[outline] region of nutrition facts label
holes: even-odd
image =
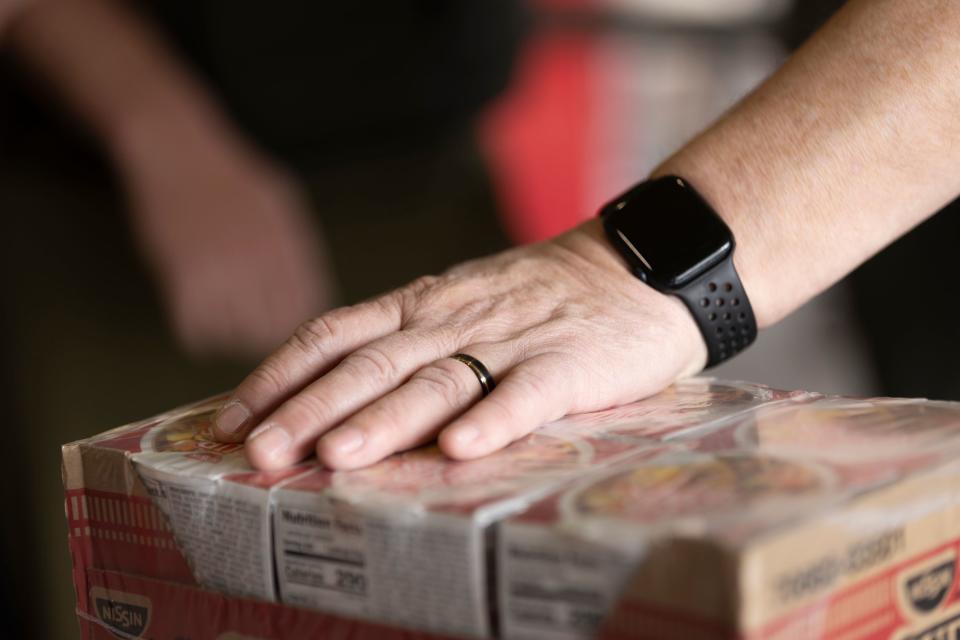
[[[364,611],[368,593],[367,560],[364,545],[364,528],[357,517],[328,515],[294,508],[278,507],[275,519],[277,542],[277,562],[284,600],[292,604],[314,607],[330,607],[360,613]]]
[[[547,637],[563,640],[583,640],[593,638],[629,577],[632,565],[627,559],[596,547],[581,544],[519,525],[502,528],[499,544],[499,594],[503,637],[509,640],[533,639]]]
[[[358,514],[346,509],[301,508],[286,505],[282,502],[274,507],[274,525],[277,566],[281,600],[289,604],[370,617],[379,620],[411,625],[450,629],[471,635],[485,635],[488,629],[481,532],[463,520],[447,524],[432,515],[412,521],[391,519],[371,513]]]

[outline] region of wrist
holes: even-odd
[[[605,278],[616,283],[618,287],[631,302],[638,302],[646,309],[654,308],[658,310],[665,330],[664,341],[674,351],[680,353],[680,359],[684,364],[675,377],[679,379],[693,375],[704,369],[708,360],[707,346],[702,334],[689,310],[677,296],[662,293],[638,279],[630,271],[628,264],[607,238],[600,217],[594,217],[556,240],[606,273]]]
[[[732,260],[750,302],[759,329],[770,326],[789,313],[793,308],[789,303],[788,288],[778,281],[775,268],[778,257],[770,254],[766,236],[770,232],[762,225],[762,218],[756,211],[762,209],[761,200],[750,189],[746,178],[734,176],[731,172],[713,165],[708,157],[702,160],[696,152],[688,153],[681,151],[651,172],[651,178],[673,175],[682,176],[701,194],[732,231],[736,244]],[[781,261],[787,257],[779,256]]]
[[[227,126],[213,110],[185,96],[168,95],[129,103],[105,119],[108,123],[102,129],[108,152],[122,174],[174,158],[189,159],[192,163],[203,162],[229,154],[230,146],[241,146],[233,142]]]

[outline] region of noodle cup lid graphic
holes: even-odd
[[[108,449],[114,449],[136,454],[141,452],[145,434],[149,433],[157,426],[206,409],[210,407],[219,408],[227,398],[227,393],[216,396],[162,413],[155,416],[118,427],[88,438],[83,441],[99,448]]]
[[[213,438],[213,417],[223,402],[219,400],[198,405],[161,422],[144,433],[140,443],[141,452],[136,458],[138,463],[171,471],[193,475],[218,474],[251,470],[243,455],[243,445],[239,443],[220,443]]]
[[[637,402],[601,411],[569,417],[547,426],[547,431],[591,436],[612,437],[623,435],[648,438],[661,438],[677,432],[697,427],[747,411],[761,405],[780,400],[809,398],[811,394],[782,392],[765,386],[748,383],[718,381],[710,378],[693,378],[677,382],[658,394]]]
[[[909,459],[923,454],[941,451],[947,454],[960,448],[960,418],[954,405],[939,402],[887,399],[861,401],[838,398],[830,398],[806,404],[761,410],[750,423],[745,423],[737,430],[736,439],[739,444],[756,447],[765,452],[809,458],[840,465],[858,465]]]
[[[805,511],[829,496],[836,483],[835,476],[830,470],[811,462],[763,455],[755,452],[730,452],[714,455],[692,454],[670,455],[634,466],[620,467],[596,480],[567,492],[561,499],[560,511],[563,527],[581,536],[612,544],[630,546],[657,532],[669,531],[683,535],[699,536],[714,532],[755,530],[773,526]]]
[[[589,467],[595,460],[595,451],[590,443],[582,439],[570,439],[541,434],[532,434],[489,456],[469,461],[454,461],[442,454],[436,446],[423,447],[393,456],[369,468],[331,474],[330,491],[338,497],[353,502],[375,503],[380,500],[388,504],[396,504],[398,498],[425,506],[458,505],[474,505],[519,492],[552,477],[562,478],[577,470]]]

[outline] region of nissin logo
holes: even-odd
[[[938,622],[932,626],[921,631],[901,636],[897,640],[952,640],[960,636],[960,615],[955,615],[947,619]]]
[[[139,638],[145,633],[149,625],[150,615],[150,600],[144,596],[95,587],[91,591],[90,595],[98,618],[117,636],[127,638]]]
[[[942,603],[949,592],[954,580],[955,564],[952,559],[928,568],[921,573],[907,579],[904,583],[907,599],[918,612],[928,613],[934,610]]]

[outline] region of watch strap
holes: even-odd
[[[720,263],[683,287],[671,291],[685,303],[699,327],[706,343],[708,352],[707,368],[715,366],[732,357],[752,344],[757,334],[757,323],[741,281],[735,269],[731,253]]]

